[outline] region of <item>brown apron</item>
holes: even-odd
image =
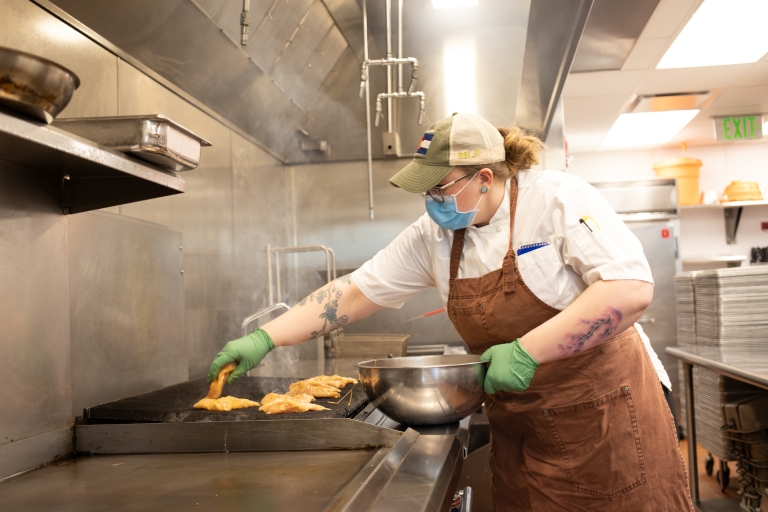
[[[651,360],[638,333],[632,327],[608,341],[575,356],[542,364],[538,368],[528,389],[521,393],[499,392],[488,397],[486,404],[491,430],[490,462],[493,478],[493,498],[496,511],[654,511],[693,511],[682,457],[678,449],[673,419]],[[510,190],[510,246],[500,269],[477,278],[457,279],[465,230],[457,230],[454,235],[450,266],[450,287],[447,308],[451,320],[473,354],[479,354],[494,345],[513,341],[560,313],[533,295],[520,276],[512,240],[518,189],[517,180],[512,178]]]

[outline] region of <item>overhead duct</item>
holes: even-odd
[[[124,0],[120,2],[93,2],[89,0],[33,0],[38,4],[67,20],[69,15],[120,49],[125,60],[157,74],[221,116],[287,164],[336,160],[364,160],[368,152],[363,138],[366,106],[355,100],[359,87],[363,55],[362,6],[355,0],[253,0],[248,5],[242,0]],[[477,87],[476,112],[498,126],[516,124],[546,135],[593,0],[484,0],[474,7],[435,10],[428,0],[403,1],[403,47],[419,62],[419,86],[431,102],[422,122],[428,125],[449,114],[445,96],[445,47],[457,35],[472,41],[475,58],[472,65]],[[410,109],[418,110],[420,98],[403,98],[393,102],[391,131],[399,133],[407,155],[424,133]],[[383,8],[368,12],[369,45],[372,55],[386,55],[386,20]],[[300,143],[307,138],[295,130],[301,125],[313,140],[325,140],[334,152],[302,151]],[[384,77],[370,76],[370,87],[395,95],[400,91],[389,91]],[[381,137],[374,137],[371,149],[374,158],[384,154]],[[373,128],[377,136],[385,131]]]

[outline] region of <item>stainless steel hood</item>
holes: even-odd
[[[362,53],[362,8],[357,0],[250,0],[249,45],[239,48],[241,0],[124,0],[120,2],[94,2],[87,0],[52,0],[56,6],[229,121],[287,163],[359,159],[366,158],[364,100],[357,99]],[[473,62],[465,62],[476,71],[477,112],[496,124],[518,124],[545,137],[593,0],[482,0],[473,8],[434,10],[430,0],[404,1],[404,52],[417,58],[421,65],[418,88],[426,92],[428,101],[424,126],[417,125],[418,100],[398,100],[394,123],[403,143],[403,152],[409,154],[429,124],[447,115],[444,72],[445,48],[453,41],[468,42],[474,49]],[[385,17],[383,0],[368,0],[371,58],[385,57]],[[385,73],[371,72],[371,93],[386,91]],[[301,145],[311,140],[327,140],[328,151],[302,151]],[[374,131],[374,155],[381,155],[381,137]],[[49,1],[34,0],[43,5]]]

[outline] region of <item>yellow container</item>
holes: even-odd
[[[699,184],[700,168],[703,164],[702,160],[686,157],[678,157],[664,160],[654,163],[653,168],[657,175],[662,178],[677,178],[678,182],[678,194],[679,204],[683,205],[698,204],[700,199],[699,192]]]

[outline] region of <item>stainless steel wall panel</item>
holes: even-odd
[[[327,33],[314,52],[310,57],[299,78],[288,92],[295,102],[303,108],[307,108],[329,74],[344,52],[348,47],[346,40],[337,27],[333,26]]]
[[[296,236],[298,245],[324,244],[336,251],[338,268],[357,268],[386,246],[409,225],[425,213],[423,198],[417,194],[410,194],[390,185],[387,180],[411,160],[408,159],[374,160],[374,194],[377,199],[376,221],[368,220],[367,181],[366,165],[364,161],[293,166],[289,168],[295,184]],[[368,318],[344,329],[349,332],[404,333],[406,319],[443,307],[436,289],[432,287],[410,300],[399,310],[383,309]],[[446,315],[437,315],[414,325],[411,342],[416,343],[459,343],[461,339]],[[316,271],[322,268],[322,261],[307,262],[299,266],[300,282],[317,283]]]
[[[90,212],[69,217],[69,263],[70,285],[72,407],[74,415],[80,415],[84,408],[178,383],[188,380],[187,357],[183,329],[184,307],[181,243],[181,233],[154,224],[104,212]]]
[[[45,57],[71,69],[80,77],[81,85],[74,93],[71,101],[58,117],[112,116],[117,114],[117,78],[116,57],[97,45],[80,33],[27,0],[0,0],[0,45],[24,51]]]
[[[361,8],[356,0],[323,0],[323,1],[338,27],[360,62],[364,61],[363,44],[363,30],[362,13]]]
[[[585,72],[605,70],[619,70],[622,66],[659,3],[659,0],[639,0],[631,2],[617,2],[610,0],[595,0],[573,61],[571,72]]]
[[[211,142],[213,147],[203,149],[200,167],[184,175],[187,189],[184,195],[126,205],[121,208],[121,214],[163,224],[182,233],[184,252],[184,282],[186,301],[186,338],[190,377],[198,377],[207,372],[211,360],[224,343],[239,334],[239,323],[232,298],[234,277],[233,193],[232,184],[230,131],[200,111],[171,93],[127,64],[121,62],[121,114],[135,114],[153,112],[162,112]]]
[[[213,19],[231,39],[232,38],[239,46],[241,34],[240,18],[243,7],[243,0],[223,0],[222,6]],[[275,0],[251,0],[249,8],[250,23],[249,28],[249,45],[251,44],[250,40],[269,9]]]
[[[204,12],[214,20],[218,13],[228,0],[190,0],[200,8]],[[242,1],[238,3],[242,5]]]
[[[315,1],[290,43],[279,56],[272,73],[273,78],[283,90],[289,90],[307,65],[310,58],[333,25],[333,21],[324,5],[321,1]]]
[[[277,87],[268,76],[257,67],[244,51],[234,44],[206,14],[188,0],[136,0],[116,2],[93,2],[89,0],[55,0],[55,4],[116,46],[189,94],[253,137],[276,154],[280,153],[285,144],[296,139],[295,127],[302,114],[299,108],[292,105],[290,98]],[[253,38],[247,48],[253,48],[256,42]]]
[[[0,445],[0,482],[5,478],[46,464],[55,459],[70,455],[73,451],[73,436],[72,427],[64,427],[41,434],[36,435],[12,442]]]
[[[270,74],[277,58],[291,39],[298,28],[300,23],[308,11],[314,0],[277,0],[270,10],[268,15],[264,18],[253,36],[252,40],[246,48],[247,53],[266,71]]]
[[[4,362],[0,377],[0,401],[3,405],[3,412],[0,416],[0,445],[66,426],[71,419],[70,396],[68,269],[67,264],[67,222],[51,198],[58,195],[59,181],[44,172],[18,167],[0,160],[0,326],[0,360]]]

